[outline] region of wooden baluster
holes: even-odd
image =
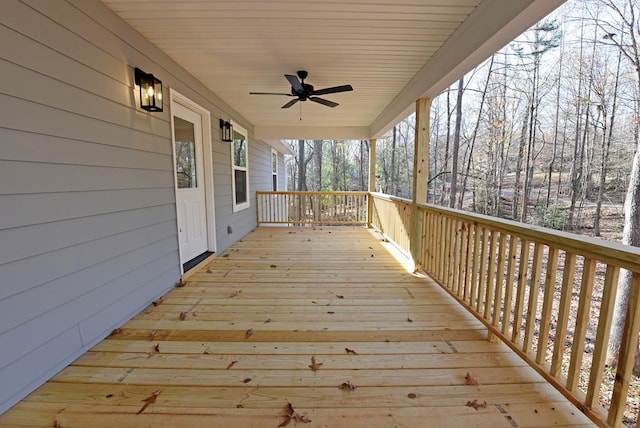
[[[480,271],[478,281],[478,292],[476,306],[476,311],[479,315],[482,310],[484,302],[484,296],[486,287],[487,256],[487,245],[489,237],[488,237],[490,230],[481,226],[482,233],[480,255],[479,260],[480,264],[479,265]]]
[[[438,214],[437,243],[437,255],[436,266],[435,271],[436,277],[440,282],[442,279],[442,273],[443,253],[444,249],[443,248],[443,242],[442,238],[443,236],[444,218],[442,214]]]
[[[468,223],[467,226],[466,237],[467,235],[466,242],[467,240],[466,249],[465,276],[464,283],[464,300],[471,305],[471,294],[470,290],[472,278],[473,262],[473,251],[475,240],[475,225],[472,223]]]
[[[590,308],[596,263],[594,259],[584,258],[583,272],[580,289],[580,294],[573,340],[571,351],[571,357],[567,382],[567,389],[572,392],[576,392],[580,374],[584,351],[586,334],[590,313]]]
[[[529,292],[528,309],[526,318],[525,335],[523,346],[523,351],[526,353],[530,352],[534,333],[536,325],[535,323],[538,304],[538,298],[540,286],[540,280],[542,264],[543,250],[543,244],[536,242],[534,248],[534,253],[531,278],[529,286]]]
[[[477,303],[478,275],[478,271],[480,264],[480,254],[482,229],[479,225],[475,224],[474,227],[474,233],[473,258],[471,266],[471,283],[469,304],[472,309]]]
[[[632,375],[635,358],[640,327],[640,272],[634,272],[633,274],[626,315],[622,341],[620,349],[620,353],[611,404],[608,416],[608,424],[616,427],[621,425],[629,386]]]
[[[592,408],[598,405],[599,394],[603,377],[613,315],[618,282],[620,268],[616,266],[608,265],[606,269],[605,279],[597,329],[596,338],[589,383],[585,403],[587,407]]]
[[[488,263],[486,285],[486,289],[484,313],[483,315],[486,320],[489,320],[492,313],[492,303],[499,305],[499,302],[493,302],[493,298],[495,293],[496,281],[495,271],[496,265],[496,250],[498,230],[491,230],[491,238],[488,255]]]
[[[521,248],[519,264],[519,271],[516,295],[516,301],[513,325],[512,338],[512,342],[516,344],[520,340],[523,314],[524,310],[524,299],[529,269],[528,264],[530,249],[530,241],[523,239],[521,241]]]
[[[546,358],[546,352],[549,339],[549,335],[555,290],[559,250],[555,247],[549,247],[547,258],[543,306],[540,324],[536,362],[542,366]]]
[[[511,316],[511,311],[513,303],[513,294],[517,252],[517,247],[518,239],[513,235],[509,235],[509,249],[507,263],[507,274],[505,282],[505,291],[502,332],[506,337],[510,326]]]
[[[565,253],[563,269],[563,277],[561,293],[558,309],[558,316],[554,344],[554,348],[551,365],[550,374],[557,379],[561,374],[562,364],[567,334],[568,322],[576,266],[576,255],[572,253]]]
[[[459,256],[457,272],[457,282],[458,296],[463,299],[464,299],[466,295],[466,291],[465,280],[466,273],[465,266],[466,268],[467,248],[468,244],[467,240],[468,234],[467,235],[468,227],[466,221],[461,221],[459,229],[459,237],[460,241]]]
[[[493,307],[492,325],[497,328],[499,327],[502,304],[502,300],[504,279],[505,257],[507,234],[504,232],[500,232],[500,236],[498,250],[498,260],[495,285],[495,294],[493,300],[494,309]],[[505,313],[503,313],[503,320],[509,316]]]
[[[451,235],[452,219],[447,216],[443,216],[444,218],[444,230],[443,237],[444,251],[444,255],[442,273],[442,282],[446,287],[450,289],[450,284],[448,275],[450,270],[451,252],[451,248],[452,244],[451,239]]]

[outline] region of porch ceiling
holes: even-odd
[[[256,138],[318,138],[363,139],[381,136],[399,120],[414,110],[415,99],[426,96],[432,97],[561,4],[564,0],[296,0],[181,0],[102,0],[105,4],[197,78],[236,111],[253,124]],[[300,103],[289,109],[281,109],[288,97],[248,95],[250,91],[289,92],[290,87],[283,76],[303,69],[309,72],[307,82],[319,88],[351,83],[355,91],[325,96],[341,105],[333,109],[311,102]]]

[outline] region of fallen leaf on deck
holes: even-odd
[[[121,333],[122,333],[122,328],[118,328],[114,329],[111,333],[110,336],[117,335]]]
[[[225,254],[221,257],[226,258],[230,257],[229,256],[229,254]]]
[[[272,264],[271,266],[270,264],[270,268],[277,268],[277,265]]]
[[[267,319],[265,322],[264,320],[264,324],[270,323],[271,322],[271,318]]]
[[[342,295],[336,295],[336,297],[340,299],[344,299],[344,296]]]
[[[291,403],[288,403],[285,409],[286,414],[284,415],[285,419],[277,428],[285,427],[290,424],[291,420],[293,420],[297,423],[298,422],[305,423],[309,423],[312,421],[305,415],[301,415],[295,411]]]
[[[158,306],[164,299],[164,297],[160,297],[160,298],[152,302],[153,306]]]
[[[252,381],[252,378],[245,378],[242,382],[246,384]]]
[[[226,368],[228,370],[234,366],[238,361],[236,360],[234,360],[230,362]]]
[[[347,354],[355,355],[358,353],[354,350],[349,348],[345,348],[345,350]]]
[[[338,388],[344,390],[355,390],[357,387],[354,385],[348,380],[347,381],[342,383]]]
[[[236,290],[227,297],[232,298],[237,296],[243,291],[241,290]]]
[[[185,312],[181,312],[179,316],[180,320],[185,320],[187,315]]]
[[[480,409],[481,408],[486,408],[487,406],[486,400],[481,403],[474,399],[473,401],[468,401],[465,406],[472,407],[476,410]]]
[[[409,317],[407,317],[407,321],[411,323],[414,321]]]
[[[156,334],[156,330],[151,330],[153,331],[149,332],[149,340],[151,340],[151,341],[155,338]]]
[[[474,378],[476,377],[472,376],[468,371],[465,377],[465,384],[468,385],[479,385],[479,382]]]
[[[245,339],[246,339],[250,338],[253,334],[253,329],[248,329],[245,333]]]
[[[159,343],[156,343],[156,344],[153,349],[154,349],[154,351],[159,353],[160,351]]]
[[[311,359],[311,364],[307,367],[311,368],[312,371],[316,371],[324,364],[322,363],[317,363],[315,359],[315,356],[312,356]]]
[[[57,419],[55,420],[54,421],[54,422],[52,426],[52,428],[62,428],[62,426]]]
[[[331,314],[335,314],[335,312],[333,311],[329,311],[326,313]]]
[[[154,391],[150,396],[142,400],[145,404],[142,407],[137,413],[137,414],[141,414],[149,405],[155,403],[159,394],[160,394],[161,390],[162,389],[157,389],[159,390]]]
[[[181,288],[187,285],[187,282],[181,279],[175,284],[175,287],[180,288]]]
[[[212,273],[212,270],[209,268],[207,268],[206,273]]]

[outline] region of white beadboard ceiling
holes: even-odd
[[[141,0],[102,0],[105,4],[202,82],[253,125],[256,139],[302,138],[367,139],[381,136],[398,121],[413,111],[416,98],[435,96],[450,84],[560,5],[563,0]],[[333,109],[310,101],[300,102],[288,110],[280,107],[292,98],[281,96],[249,95],[249,91],[272,92],[287,92],[291,89],[283,74],[295,74],[297,70],[308,70],[307,82],[318,88],[351,84],[355,91],[322,96],[341,105]]]

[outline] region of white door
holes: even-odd
[[[203,135],[201,115],[177,103],[172,103],[172,110],[174,154],[175,163],[177,216],[179,239],[181,262],[184,263],[203,253],[208,251],[207,213],[203,155]]]

